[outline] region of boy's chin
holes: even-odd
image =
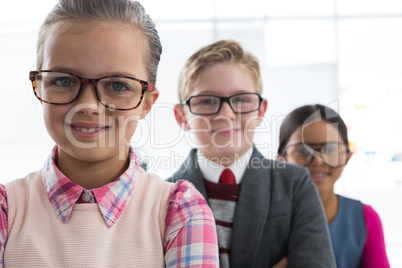
[[[210,158],[215,160],[224,161],[230,161],[231,163],[246,153],[251,147],[239,147],[223,146],[221,147],[214,147],[213,151],[207,148],[204,148],[204,150],[199,150],[208,158]]]

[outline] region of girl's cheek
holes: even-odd
[[[338,180],[340,177],[343,171],[343,167],[339,167],[337,168],[332,168],[331,171],[331,176],[334,180]]]

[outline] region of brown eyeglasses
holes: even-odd
[[[31,71],[29,77],[32,83],[34,94],[40,101],[48,104],[61,105],[73,103],[79,96],[84,84],[92,84],[99,102],[106,107],[110,109],[125,111],[136,109],[141,103],[144,97],[145,92],[153,90],[153,85],[149,82],[127,76],[109,76],[93,79],[80,77],[73,74],[49,70],[40,70],[38,71]]]

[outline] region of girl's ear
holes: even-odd
[[[184,106],[180,104],[176,104],[174,107],[174,112],[175,118],[176,120],[179,125],[183,130],[188,131],[190,130],[190,128],[187,121],[185,112],[183,107]]]
[[[349,151],[347,156],[347,160],[345,165],[348,163],[353,154],[353,152]]]
[[[143,107],[141,112],[140,119],[143,119],[150,111],[153,105],[159,96],[159,91],[156,89],[146,93],[143,100]]]

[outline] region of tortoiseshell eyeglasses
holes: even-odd
[[[80,77],[70,73],[66,73],[48,70],[42,70],[38,71],[31,71],[29,78],[31,80],[35,96],[42,102],[57,105],[62,105],[74,102],[79,96],[84,84],[92,84],[96,93],[97,98],[101,104],[108,108],[117,110],[126,111],[136,109],[141,103],[144,96],[145,92],[153,90],[153,85],[149,82],[135,78],[126,76],[109,76],[93,79]]]

